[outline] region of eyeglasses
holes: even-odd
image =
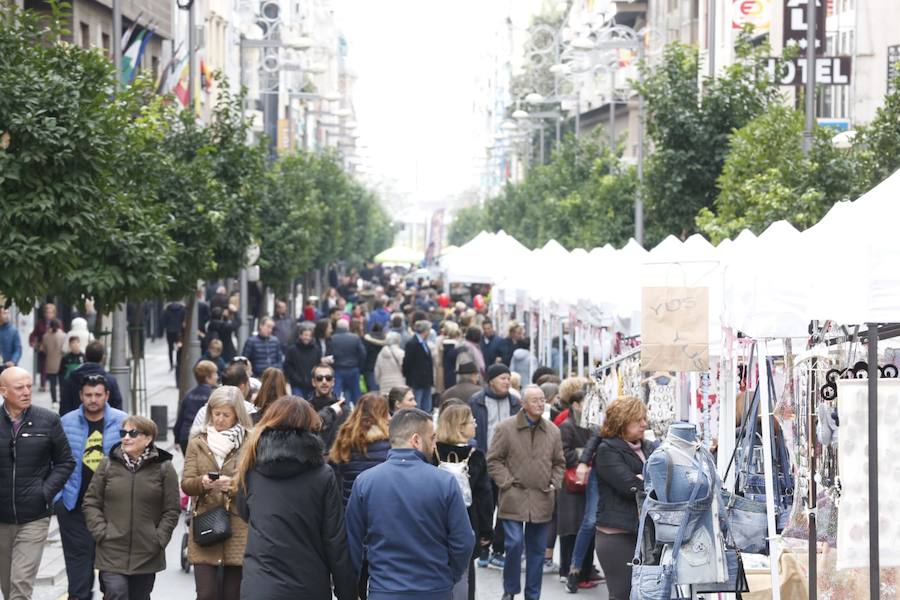
[[[125,438],[127,436],[132,438],[132,439],[136,438],[140,435],[146,435],[142,431],[135,429],[126,430],[124,429],[120,429],[119,434],[121,438]]]
[[[107,384],[107,380],[105,376],[101,374],[91,374],[82,377],[82,383],[90,385]]]
[[[334,378],[334,376],[329,374],[330,375],[317,375],[315,376],[315,380],[319,382],[324,381],[332,381]]]
[[[233,364],[236,363],[249,364],[250,360],[246,357],[242,356],[235,356],[229,361]]]

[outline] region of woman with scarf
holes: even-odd
[[[166,569],[165,552],[180,513],[177,474],[173,465],[171,454],[154,446],[157,428],[153,420],[133,414],[125,420],[119,433],[122,441],[111,448],[109,456],[101,460],[92,478],[83,502],[83,511],[87,526],[96,543],[95,567],[99,570],[105,600],[149,600],[155,581],[155,574]]]
[[[217,543],[203,546],[196,544],[192,529],[189,535],[188,560],[194,566],[197,600],[215,599],[236,600],[240,597],[243,557],[247,536],[247,525],[231,506],[233,490],[232,482],[236,472],[242,448],[251,422],[244,406],[243,396],[239,388],[232,386],[222,386],[210,395],[203,432],[190,440],[185,459],[182,482],[182,490],[193,498],[195,514],[202,514],[222,506],[230,513],[231,537]],[[221,578],[218,569],[224,570]]]

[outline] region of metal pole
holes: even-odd
[[[708,53],[709,75],[711,78],[715,78],[716,67],[715,54],[716,26],[717,28],[716,17],[716,4],[717,0],[708,0],[708,19],[709,23],[708,32]]]
[[[814,436],[808,435],[807,449],[809,477],[808,482],[809,491],[807,501],[809,510],[808,525],[808,542],[809,564],[808,570],[809,592],[808,600],[817,600],[817,594],[817,487],[815,477],[812,475],[816,473],[816,440]],[[811,363],[810,384],[810,389],[819,391],[818,372],[818,358],[813,358]],[[810,434],[816,430],[816,406],[814,402],[810,402],[808,409],[807,430]]]
[[[879,462],[878,445],[878,343],[879,337],[877,323],[868,323],[868,455],[869,543],[869,578],[870,600],[877,600],[880,596],[880,572],[879,507],[879,481],[878,466]],[[809,3],[814,5],[814,0]]]
[[[575,121],[574,128],[575,126],[574,136],[576,139],[579,137],[580,123],[580,93],[576,93],[575,114]],[[576,154],[577,152],[577,145],[576,147]]]
[[[806,120],[802,147],[804,154],[808,155],[812,148],[813,140],[813,132],[815,121],[816,50],[815,46],[816,36],[816,0],[808,0],[806,9],[807,31],[805,101]]]
[[[192,369],[194,365],[198,362],[201,356],[199,334],[199,303],[202,296],[202,283],[198,281],[191,307],[190,327],[188,333],[187,346],[185,354],[186,358],[186,363],[185,368]]]
[[[766,341],[762,340],[758,343],[757,362],[759,376],[758,381],[758,388],[760,393],[759,414],[762,424],[764,467],[764,480],[766,493],[767,537],[770,541],[770,547],[774,545],[771,541],[777,538],[774,502],[774,484],[772,444],[772,428],[769,391],[769,374],[767,368],[768,354]],[[779,566],[777,561],[773,560],[770,563],[770,574],[772,586],[772,600],[780,600]]]
[[[638,94],[638,126],[637,170],[638,184],[635,200],[634,216],[635,226],[635,239],[639,244],[643,245],[644,239],[644,222],[642,193],[643,189],[644,133],[644,101],[643,96]],[[643,63],[644,57],[644,45],[642,40],[638,46],[638,54],[639,62]],[[639,69],[639,82],[643,85],[643,69]]]
[[[110,353],[110,374],[116,379],[122,395],[123,407],[133,414],[134,409],[130,383],[130,371],[127,361],[127,321],[126,304],[124,303],[115,307],[113,312],[112,335]],[[116,72],[116,79],[118,87],[122,88],[122,48],[121,44],[122,32],[122,21],[121,0],[113,0],[113,55]]]
[[[610,83],[609,120],[609,128],[610,150],[615,156],[616,148],[615,117],[615,70],[609,70]]]
[[[188,50],[189,62],[189,87],[188,91],[189,103],[192,111],[194,110],[195,100],[196,64],[196,36],[194,2],[192,1],[188,6],[188,40],[189,46]]]
[[[248,273],[246,267],[242,267],[239,273],[240,287],[239,291],[240,301],[239,312],[241,323],[238,332],[238,351],[242,353],[244,342],[248,339],[249,335],[248,304],[249,300],[248,295]]]
[[[543,121],[542,119],[540,126],[540,134],[539,138],[540,140],[540,161],[542,165],[545,164],[545,130]]]

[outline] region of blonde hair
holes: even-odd
[[[460,333],[460,329],[459,325],[455,322],[450,320],[444,320],[441,326],[444,331],[445,336],[450,339],[455,339],[459,337]]]
[[[520,373],[516,372],[512,372],[510,375],[510,384],[512,388],[517,390],[521,390],[521,377]]]
[[[246,429],[251,429],[253,425],[244,405],[244,398],[239,388],[232,386],[222,386],[214,390],[207,403],[207,409],[204,422],[204,429],[212,424],[212,416],[215,408],[230,407],[234,412],[236,417],[237,423],[241,425]]]
[[[508,336],[511,338],[514,333],[520,326],[518,322],[516,320],[512,320],[508,323],[507,330]]]
[[[437,441],[450,444],[457,444],[466,443],[468,440],[463,437],[462,429],[468,419],[473,418],[471,408],[466,404],[453,404],[443,409],[439,415],[436,436]]]
[[[647,414],[647,410],[644,404],[639,398],[632,396],[623,396],[610,403],[605,412],[605,419],[601,431],[601,438],[611,438],[620,437],[630,423],[640,421],[646,418]]]
[[[569,402],[569,399],[575,392],[582,391],[584,387],[588,384],[589,380],[583,377],[569,377],[560,382],[558,392],[560,402],[568,406]]]

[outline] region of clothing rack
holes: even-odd
[[[641,347],[637,347],[631,349],[608,361],[600,365],[594,370],[594,374],[601,373],[607,369],[618,364],[619,363],[640,353],[641,351]]]

